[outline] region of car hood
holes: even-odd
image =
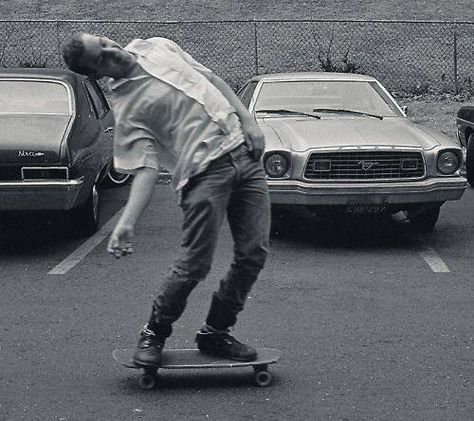
[[[0,115],[0,163],[40,163],[59,162],[61,145],[66,135],[66,132],[71,116],[65,115]]]
[[[304,151],[314,148],[322,148],[371,146],[420,147],[426,150],[444,143],[442,133],[436,134],[420,127],[403,118],[386,118],[382,120],[369,117],[341,118],[323,118],[319,120],[304,118],[267,118],[258,121],[266,136],[268,148],[288,148],[295,151]]]

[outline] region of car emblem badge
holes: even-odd
[[[18,153],[18,157],[41,157],[45,155],[45,153],[41,152],[29,151],[19,150]]]
[[[363,171],[367,171],[374,167],[374,166],[379,164],[378,162],[372,161],[359,161],[358,164],[361,168]]]

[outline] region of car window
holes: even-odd
[[[337,110],[346,109],[384,116],[401,116],[395,104],[376,83],[361,81],[317,80],[306,80],[302,81],[285,81],[267,82],[263,84],[258,96],[255,107],[256,111],[272,109],[290,109],[310,113],[317,109],[333,109]]]
[[[248,108],[252,97],[254,92],[257,85],[256,81],[249,83],[240,90],[238,94],[243,104]]]
[[[67,88],[63,84],[52,81],[7,80],[0,80],[0,114],[41,114],[70,115],[71,111],[69,94]]]
[[[97,118],[102,118],[110,109],[104,95],[101,90],[97,83],[90,80],[86,80],[85,85],[90,101],[91,101]]]

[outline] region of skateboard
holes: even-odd
[[[143,369],[143,373],[138,377],[138,385],[143,389],[149,390],[155,387],[158,382],[158,377],[157,372],[161,369],[194,369],[217,368],[252,367],[254,371],[254,380],[257,386],[262,387],[270,385],[273,379],[271,374],[268,370],[268,366],[276,362],[280,357],[281,353],[278,349],[260,348],[257,351],[257,360],[247,362],[232,360],[220,357],[206,355],[195,349],[165,349],[163,352],[163,358],[160,366],[145,366],[136,364],[133,360],[133,356],[135,349],[115,349],[112,353],[114,360],[123,366],[134,369]]]

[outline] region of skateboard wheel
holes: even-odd
[[[147,373],[141,375],[138,379],[138,383],[139,387],[145,390],[149,390],[155,387],[157,383],[157,376],[153,374]]]
[[[271,373],[267,371],[263,370],[259,370],[255,372],[255,381],[258,387],[265,387],[271,384],[271,383],[273,379]]]

